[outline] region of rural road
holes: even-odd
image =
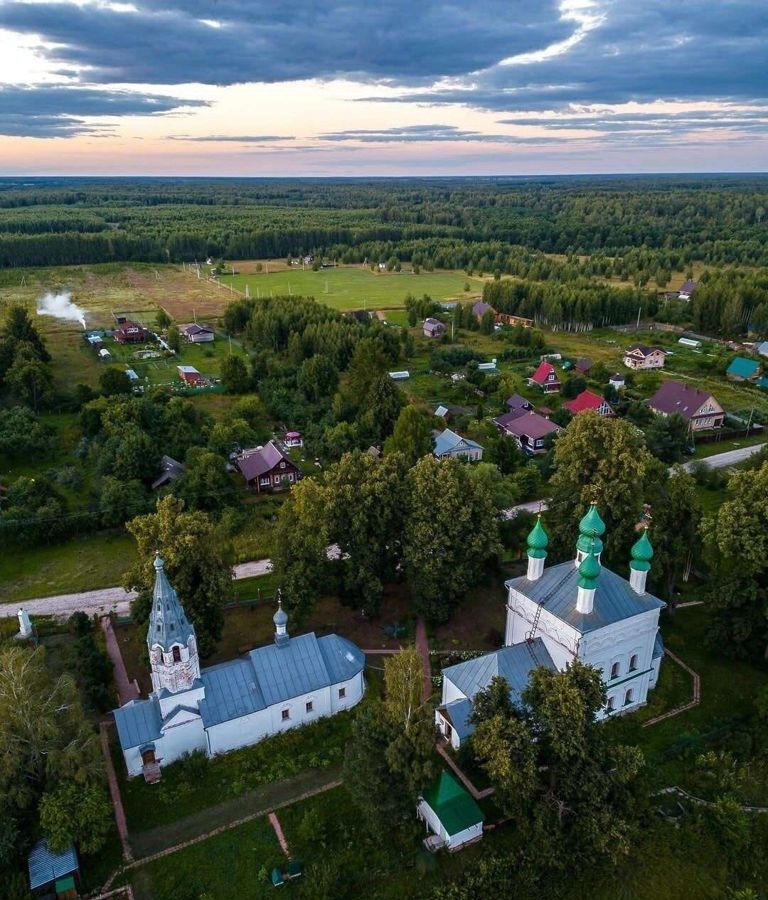
[[[26,600],[20,603],[0,603],[0,619],[16,616],[21,606],[31,615],[51,615],[67,619],[75,611],[81,610],[90,614],[115,612],[120,615],[128,615],[130,603],[135,594],[118,587],[110,587],[91,591]],[[721,468],[740,463],[761,450],[766,444],[758,444],[751,446],[728,451],[708,457],[703,461],[713,468]],[[268,558],[239,564],[233,568],[235,580],[264,575],[271,571],[272,565]],[[521,511],[533,513],[546,511],[548,504],[546,500],[537,500],[520,504],[502,512],[503,519],[513,519]],[[339,549],[335,544],[328,548],[329,559],[338,558]],[[693,462],[687,462],[684,467],[689,470]]]
[[[702,459],[710,468],[721,468],[737,464],[746,460],[754,454],[762,450],[767,445],[763,443],[727,451]],[[690,461],[683,466],[689,472],[692,466],[696,461]]]

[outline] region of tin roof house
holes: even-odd
[[[689,424],[692,431],[722,427],[725,416],[723,408],[712,395],[693,386],[674,381],[666,381],[647,403],[655,413],[666,416],[676,413],[682,416]]]

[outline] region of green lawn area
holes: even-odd
[[[0,554],[0,595],[2,602],[15,603],[32,598],[91,590],[119,585],[123,572],[132,564],[135,553],[135,542],[126,533],[103,533],[76,538],[65,543],[26,549]]]
[[[749,437],[731,438],[724,436],[722,440],[710,443],[702,444],[698,444],[695,449],[694,458],[699,459],[705,459],[716,454],[723,453],[740,448],[768,442],[768,434],[765,432],[755,435],[750,435]]]
[[[459,271],[439,271],[415,275],[411,272],[373,272],[367,267],[343,266],[315,271],[296,268],[267,274],[261,273],[220,276],[221,283],[230,284],[244,293],[247,285],[251,298],[290,294],[313,297],[318,301],[339,310],[397,308],[403,306],[407,293],[419,296],[426,293],[438,300],[460,297],[468,299],[478,296],[482,291],[484,280]],[[466,284],[470,284],[470,291],[463,290]]]
[[[707,739],[738,716],[748,716],[753,711],[755,696],[768,685],[768,665],[733,659],[722,655],[706,641],[708,621],[708,610],[704,606],[679,609],[672,618],[668,616],[661,622],[665,644],[701,677],[701,703],[697,707],[646,728],[641,727],[644,720],[665,708],[673,708],[691,696],[690,681],[669,658],[664,660],[658,695],[652,698],[648,708],[638,714],[611,723],[622,740],[640,745],[646,754],[653,783],[658,786],[678,785],[684,787],[689,784],[695,756],[709,748]]]

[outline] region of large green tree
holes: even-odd
[[[628,558],[627,554],[633,540],[634,526],[642,510],[646,477],[653,460],[645,446],[642,432],[626,420],[606,418],[588,411],[577,416],[556,442],[554,452],[554,472],[551,479],[553,514],[551,528],[555,550],[563,555],[570,552],[578,536],[578,525],[591,501],[596,500],[606,527],[605,550],[607,561],[622,565]]]
[[[222,605],[230,599],[232,582],[231,547],[205,511],[187,511],[183,500],[170,495],[158,500],[156,512],[135,518],[126,524],[126,528],[136,541],[138,561],[123,577],[124,587],[141,592],[134,606],[138,620],[145,621],[149,613],[151,592],[155,579],[154,552],[159,549],[163,556],[168,577],[196,630],[201,656],[209,656],[221,634],[223,623]]]
[[[413,404],[409,404],[401,409],[392,433],[386,440],[384,446],[384,453],[389,454],[397,452],[402,454],[407,464],[412,467],[421,457],[431,453],[433,446],[432,431],[429,418]]]
[[[408,472],[406,480],[404,543],[404,560],[408,583],[417,606],[424,615],[435,621],[445,621],[464,594],[480,577],[485,566],[500,553],[498,511],[494,504],[492,494],[485,480],[475,476],[473,468],[455,459],[439,460],[427,455]]]

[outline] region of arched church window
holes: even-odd
[[[618,677],[620,672],[620,665],[618,662],[612,663],[610,675],[611,679],[614,679]]]
[[[638,666],[638,658],[637,654],[633,654],[630,659],[629,668],[630,671],[635,671]]]
[[[631,704],[633,701],[633,691],[631,688],[626,691],[624,703],[625,706]]]
[[[173,654],[173,662],[180,662],[181,660],[180,647],[174,644],[172,652]]]
[[[609,697],[607,703],[607,710],[609,713],[614,711],[615,707],[615,701],[614,697]]]

